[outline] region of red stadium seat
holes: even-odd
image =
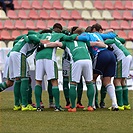
[[[31,7],[35,9],[40,10],[42,9],[42,6],[41,6],[39,1],[38,0],[34,0],[32,3]]]
[[[114,9],[114,5],[113,5],[112,1],[105,1],[104,4],[104,9],[113,10]]]
[[[63,27],[67,27],[67,25],[66,21],[62,20],[58,21],[58,23],[60,23]]]
[[[125,1],[125,6],[124,4],[125,9],[133,10],[133,1]]]
[[[99,24],[103,27],[102,28],[106,30],[106,29],[110,28],[109,23],[108,21],[103,20],[99,22],[101,23]]]
[[[51,4],[48,0],[44,0],[43,4],[42,2],[42,7],[49,10],[52,10],[53,8]]]
[[[89,25],[86,21],[82,20],[80,20],[79,23],[79,27],[83,28],[87,28]]]
[[[51,10],[49,15],[51,19],[61,19],[56,11],[57,10]]]
[[[114,9],[124,10],[124,6],[122,2],[123,1],[115,1],[114,5]]]
[[[7,14],[8,18],[13,19],[18,19],[17,13],[13,10],[8,10]]]
[[[48,20],[47,24],[47,28],[54,27],[52,26],[56,23],[55,22],[54,20]]]
[[[18,18],[23,19],[29,19],[29,18],[25,10],[19,10],[18,14]]]
[[[132,40],[133,42],[133,30],[130,30],[128,33],[128,40]]]
[[[128,29],[126,30],[130,29],[131,29],[131,28],[128,21],[124,20],[122,22],[121,20],[120,27],[122,29]]]
[[[131,11],[125,10],[123,13],[123,18],[129,20],[133,20],[133,15]]]
[[[96,9],[103,10],[104,9],[103,4],[101,1],[94,1],[94,6]]]
[[[30,30],[35,30],[36,28],[34,23],[35,22],[31,20],[27,20],[26,23],[26,28]]]
[[[93,26],[92,25],[97,23],[97,21],[95,20],[90,20],[89,22],[89,26]]]
[[[29,1],[27,0],[23,0],[20,5],[22,9],[31,9],[31,5]]]
[[[18,10],[21,9],[20,3],[18,1],[14,0],[13,3],[14,4],[14,8]]]
[[[66,10],[62,10],[62,11],[60,15],[61,18],[64,19],[71,19],[69,12]]]
[[[9,32],[6,30],[2,30],[1,33],[1,39],[4,40],[11,40],[11,36]]]
[[[14,39],[22,34],[20,32],[19,30],[13,30],[11,36],[12,39]]]
[[[0,29],[3,29],[3,25],[1,21],[0,24]]]
[[[131,23],[131,29],[133,29],[133,20]]]
[[[22,34],[28,34],[28,30],[24,30],[23,29]]]
[[[41,10],[39,14],[39,17],[42,19],[47,19],[45,20],[50,19],[50,17],[47,11],[45,10]]]
[[[120,25],[119,25],[118,21],[114,20],[115,21],[111,21],[110,24],[110,28],[117,30],[120,29]]]
[[[117,33],[119,37],[121,37],[127,40],[128,39],[127,35],[125,31],[119,30]]]
[[[70,28],[74,26],[78,26],[77,25],[76,21],[72,20],[71,19],[68,23],[68,27]]]
[[[81,17],[80,13],[76,10],[72,10],[71,13],[71,18],[74,19],[81,19]]]
[[[123,19],[121,14],[118,10],[114,10],[112,14],[112,15],[114,19],[119,19],[119,20]]]
[[[36,11],[34,10],[30,10],[28,15],[30,19],[39,19],[39,17]]]
[[[4,29],[10,29],[10,30],[14,29],[14,24],[12,20],[8,19],[9,20],[5,20],[4,25]]]
[[[15,23],[15,27],[16,29],[20,29],[21,30],[26,29],[26,27],[23,22],[22,20],[16,20]]]
[[[38,29],[42,29],[41,30],[46,28],[46,25],[44,21],[42,20],[38,20],[36,26]]]
[[[53,1],[52,7],[55,9],[60,10],[64,9],[60,1],[61,0],[57,0]]]

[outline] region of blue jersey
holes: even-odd
[[[82,34],[78,36],[78,40],[83,41],[89,41],[94,42],[99,41],[103,41],[110,38],[111,39],[115,38],[117,35],[115,33],[111,32],[104,34],[106,33],[98,33],[100,32],[90,33],[85,32],[83,33]],[[99,52],[103,50],[106,50],[106,48],[104,48],[96,46],[91,46],[89,49],[92,55],[94,56]]]

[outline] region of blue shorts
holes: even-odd
[[[116,65],[116,58],[114,54],[111,52],[113,51],[111,51],[107,49],[108,50],[103,50],[98,53],[95,57],[93,61],[93,73],[96,74],[103,75],[103,77],[113,77],[115,75]]]

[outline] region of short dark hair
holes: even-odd
[[[63,29],[62,25],[60,23],[56,23],[53,25],[53,29],[57,28],[61,30]]]
[[[51,33],[53,32],[49,29],[43,29],[40,33],[40,34],[45,33]]]
[[[102,26],[100,24],[96,23],[97,24],[92,25],[91,30],[92,32],[94,29],[99,32],[101,30],[103,30]]]
[[[69,34],[73,34],[73,32],[79,27],[77,26],[73,26],[71,29],[71,33]]]
[[[85,32],[92,32],[92,28],[93,27],[89,26],[85,29]]]

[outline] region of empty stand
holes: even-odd
[[[39,19],[38,13],[34,10],[30,10],[28,15],[30,19]]]
[[[23,29],[22,34],[27,34],[28,32],[28,30],[24,30]]]
[[[1,39],[4,40],[11,40],[11,36],[8,30],[2,30],[1,33]]]
[[[92,2],[88,0],[87,0],[83,2],[85,3],[83,5],[84,9],[91,9],[92,10],[96,8],[94,7]]]
[[[103,19],[112,20],[114,19],[109,11],[110,10],[103,10],[102,15],[102,17]]]
[[[115,1],[114,2],[114,7],[115,9],[124,10],[124,6],[122,2],[123,1],[117,1],[119,0]]]
[[[71,18],[74,19],[81,19],[81,17],[80,13],[76,10],[72,10],[71,13]]]
[[[12,10],[8,10],[7,14],[8,18],[13,19],[18,19],[18,17],[16,11]]]
[[[92,18],[95,19],[103,19],[100,13],[101,12],[97,10],[93,10],[95,11],[92,11]]]
[[[124,8],[126,9],[133,10],[133,1],[128,1],[130,0],[126,1],[125,0]]]
[[[41,10],[39,14],[39,17],[42,19],[47,19],[45,20],[50,19],[50,17],[47,11],[45,10]]]
[[[14,29],[14,24],[12,20],[8,19],[6,21],[5,19],[4,25],[4,29],[10,29],[10,30]]]
[[[62,10],[61,14],[60,15],[61,18],[64,19],[71,19],[71,17],[68,11],[66,10]]]
[[[60,17],[56,11],[57,10],[51,10],[49,15],[51,19],[60,19]]]
[[[54,8],[52,6],[50,2],[51,1],[45,0],[44,0],[44,2],[42,4],[42,8],[50,10]]]
[[[125,30],[131,29],[131,28],[128,21],[124,20],[122,20],[120,24],[120,28],[123,29],[127,29]]]
[[[106,30],[106,29],[110,28],[109,23],[107,21],[103,20],[99,22],[101,23],[99,24],[103,27],[102,28]]]
[[[103,10],[104,8],[102,1],[94,1],[94,6],[96,9]]]
[[[127,40],[128,39],[127,35],[125,31],[119,30],[117,33],[119,37],[121,37]]]
[[[105,1],[104,4],[104,9],[113,10],[114,8],[114,6],[112,1]]]
[[[55,9],[60,10],[64,9],[60,1],[61,0],[57,0],[53,1],[52,7]]]
[[[133,12],[126,10],[124,10],[123,14],[123,18],[129,20],[133,20],[133,13],[132,15]]]
[[[67,27],[67,25],[66,21],[62,20],[58,21],[58,23],[60,23],[63,27]]]
[[[75,8],[73,6],[71,2],[72,1],[66,0],[63,2],[63,7],[66,9],[70,9],[70,10]]]
[[[42,7],[39,1],[37,0],[33,0],[35,1],[32,1],[31,7],[35,9],[40,10],[42,9]]]
[[[23,19],[29,19],[29,18],[25,10],[19,10],[18,14],[18,18]]]
[[[14,25],[16,29],[20,29],[21,30],[26,29],[26,27],[22,20],[16,20],[15,23],[15,25]]]
[[[41,30],[46,28],[46,23],[42,20],[38,20],[36,25],[37,29],[41,29]]]
[[[118,21],[114,20],[110,22],[110,28],[111,28],[115,30],[116,30],[120,29],[120,25],[119,25]]]
[[[121,20],[122,19],[122,15],[118,10],[114,10],[112,14],[112,17],[115,19]]]
[[[55,22],[54,20],[48,20],[47,23],[47,28],[54,27],[52,26],[56,23]]]
[[[68,23],[68,27],[70,28],[74,26],[78,26],[77,25],[76,21],[72,20],[71,19]]]
[[[83,19],[87,19],[88,20],[92,19],[92,17],[89,11],[87,10],[83,10],[81,14],[81,16]]]
[[[75,0],[73,4],[73,7],[76,9],[82,9],[80,10],[84,9],[84,8],[81,1],[77,0]]]
[[[4,41],[0,41],[0,48],[6,48],[6,43]]]
[[[19,30],[13,30],[11,36],[12,39],[14,39],[22,34],[20,32]]]
[[[8,19],[8,17],[7,17],[5,12],[4,11],[0,9],[0,19]]]
[[[89,22],[89,26],[93,26],[92,25],[97,23],[97,21],[95,20],[90,20]]]
[[[3,25],[1,21],[0,24],[0,29],[3,29]]]
[[[81,20],[79,22],[79,27],[83,28],[87,28],[89,25],[89,23],[85,22],[87,21]]]
[[[31,9],[31,5],[30,1],[26,0],[22,0],[22,1],[20,5],[21,8],[24,9]]]
[[[13,3],[14,4],[14,8],[18,10],[21,9],[20,3],[16,0],[14,0]]]
[[[26,23],[26,28],[28,29],[35,30],[36,29],[34,21],[30,20],[27,20]]]
[[[130,30],[128,33],[128,40],[132,40],[133,42],[133,30]]]

